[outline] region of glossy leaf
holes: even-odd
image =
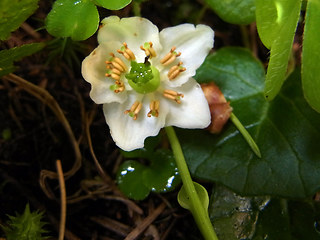
[[[119,168],[116,179],[120,190],[128,197],[135,200],[141,200],[147,197],[150,191],[150,189],[143,184],[143,178],[142,174],[143,172],[146,168],[145,166],[135,161],[131,160],[132,161],[125,161]]]
[[[312,202],[303,201],[290,201],[283,199],[272,199],[266,207],[260,212],[256,227],[256,232],[252,239],[255,240],[264,240],[266,235],[270,239],[297,240],[303,239],[314,240],[320,239],[320,233],[316,230],[315,225],[317,217],[316,217],[319,213],[319,209],[317,210]]]
[[[207,209],[208,209],[209,203],[209,197],[206,189],[201,185],[193,181],[195,189],[204,208]],[[192,206],[190,203],[190,198],[187,193],[184,187],[185,186],[182,186],[178,194],[178,201],[181,207],[193,211]]]
[[[195,78],[200,83],[207,83],[213,81],[218,84],[220,88],[223,88],[223,93],[226,98],[230,100],[236,100],[246,95],[254,95],[263,92],[263,83],[265,75],[264,69],[261,63],[252,56],[251,52],[243,48],[233,47],[227,47],[221,49],[214,54],[209,56],[197,71]]]
[[[305,22],[304,33],[303,47],[302,58],[302,85],[304,93],[305,98],[312,108],[313,108],[320,113],[320,67],[319,69],[320,55],[320,2],[316,0],[309,0],[307,4],[307,9]]]
[[[213,187],[213,193],[210,200],[209,213],[216,231],[220,239],[236,240],[240,239],[253,240],[276,239],[287,240],[298,240],[303,239],[314,240],[319,239],[320,235],[316,228],[317,216],[319,213],[319,204],[310,200],[299,201],[289,200],[278,198],[271,198],[267,196],[263,197],[244,197],[236,194],[218,184]]]
[[[31,44],[26,44],[19,47],[12,48],[8,50],[4,50],[0,51],[0,77],[10,73],[14,71],[15,69],[14,64],[13,66],[14,61],[17,61],[26,56],[32,55],[32,54],[41,50],[45,45],[44,43],[33,43]]]
[[[287,69],[292,47],[294,36],[300,14],[301,0],[273,0],[267,3],[262,0],[256,0],[256,13],[258,33],[262,41],[267,48],[271,48],[270,57],[265,84],[264,94],[266,99],[272,101],[279,92],[283,83],[284,83],[286,77]]]
[[[251,239],[251,238],[255,232],[257,220],[260,212],[262,210],[267,206],[270,200],[270,197],[243,197],[238,195],[224,187],[218,184],[216,184],[213,188],[212,194],[210,198],[209,214],[215,229],[220,239],[234,240],[243,239]]]
[[[248,56],[249,52],[239,49],[227,48],[219,51],[214,55],[208,58],[197,74],[196,79],[210,79],[215,81],[230,102],[236,115],[253,137],[261,151],[262,159],[257,158],[248,146],[240,134],[232,124],[228,124],[223,132],[219,135],[213,135],[202,130],[178,130],[178,136],[182,143],[183,150],[190,169],[194,176],[208,180],[220,182],[237,192],[241,194],[260,195],[266,194],[290,197],[303,197],[313,195],[320,188],[320,174],[318,170],[320,166],[320,154],[319,150],[320,134],[320,115],[310,108],[302,95],[300,82],[299,69],[292,74],[285,84],[281,93],[273,102],[269,103],[264,100],[262,91],[260,90],[263,86],[263,78],[252,75],[254,79],[250,79],[250,72],[256,72],[263,71],[254,58]],[[220,64],[219,59],[225,59]]]
[[[126,152],[125,154],[138,157],[142,156],[150,161],[150,165],[146,166],[134,160],[125,161],[119,168],[117,175],[117,181],[120,189],[127,197],[137,200],[141,200],[148,196],[149,192],[155,192],[162,193],[174,190],[181,181],[175,162],[173,155],[170,151],[164,150],[152,151],[153,148],[149,148],[157,138],[151,138],[145,146],[145,150],[138,150],[132,151],[132,154]],[[152,155],[147,154],[152,152]]]
[[[169,152],[162,150],[164,151],[159,151],[154,155],[150,165],[143,173],[143,180],[145,185],[154,192],[158,192],[162,193],[173,190],[181,181],[175,162],[175,160],[171,152]]]
[[[95,3],[100,6],[110,10],[119,10],[125,7],[129,4],[130,4],[132,0],[95,0]]]
[[[11,32],[17,29],[29,16],[33,14],[38,7],[38,0],[23,0],[25,1],[17,0],[1,0],[0,3],[0,40],[5,40],[9,37]]]
[[[264,0],[255,0],[256,10],[256,21],[258,33],[261,40],[266,47],[270,49],[273,43],[279,36],[279,34],[282,34],[283,28],[287,28],[288,22],[292,17],[296,17],[297,13],[299,15],[296,9],[300,7],[301,1],[299,0],[269,0],[267,4]],[[296,20],[295,24],[298,22]]]
[[[145,143],[143,148],[137,149],[129,152],[121,150],[121,154],[126,158],[141,158],[152,159],[152,158],[154,155],[155,149],[160,142],[162,135],[161,137],[161,133],[156,136],[154,136],[146,138]]]
[[[96,6],[91,1],[81,0],[57,0],[53,5],[52,9],[49,13],[46,19],[46,27],[48,32],[52,35],[56,37],[70,37],[76,41],[84,40],[88,38],[94,34],[98,28],[99,22],[99,15]]]
[[[236,24],[249,24],[255,21],[255,7],[254,0],[230,0],[226,1],[216,0],[205,0],[205,1],[215,12],[220,18],[229,23]]]

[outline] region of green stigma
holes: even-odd
[[[131,68],[130,73],[126,74],[125,76],[128,80],[129,85],[137,92],[142,94],[149,93],[154,91],[159,87],[160,83],[160,75],[158,70],[154,67],[146,60],[145,63],[138,63],[135,61],[131,61]]]

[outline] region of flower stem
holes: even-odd
[[[135,16],[141,17],[141,3],[138,1],[133,1],[132,5],[133,7],[133,12]]]
[[[246,26],[242,25],[239,25],[242,36],[242,39],[244,44],[246,48],[251,49],[250,42],[248,35],[248,32]]]
[[[195,188],[189,171],[178,139],[176,135],[173,127],[165,127],[167,134],[176,162],[185,190],[190,200],[190,210],[196,222],[199,229],[203,236],[207,240],[218,240],[218,239],[211,223],[207,210],[202,204],[197,193]]]
[[[230,118],[230,119],[240,132],[251,148],[256,155],[260,158],[261,158],[261,154],[259,148],[251,136],[239,120],[233,113],[231,113]]]

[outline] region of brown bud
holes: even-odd
[[[211,83],[205,84],[201,84],[202,89],[206,98],[208,102],[211,114],[211,123],[208,128],[208,130],[212,133],[220,133],[223,127],[228,120],[232,111],[232,107],[231,107],[229,102],[227,102],[223,94],[218,87],[212,81]]]

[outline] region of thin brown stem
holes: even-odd
[[[60,160],[57,160],[56,163],[58,177],[59,181],[60,189],[60,193],[61,211],[60,216],[59,235],[59,240],[63,240],[64,238],[65,231],[66,215],[66,207],[67,209],[66,202],[66,191],[65,184],[62,167],[61,162]]]

